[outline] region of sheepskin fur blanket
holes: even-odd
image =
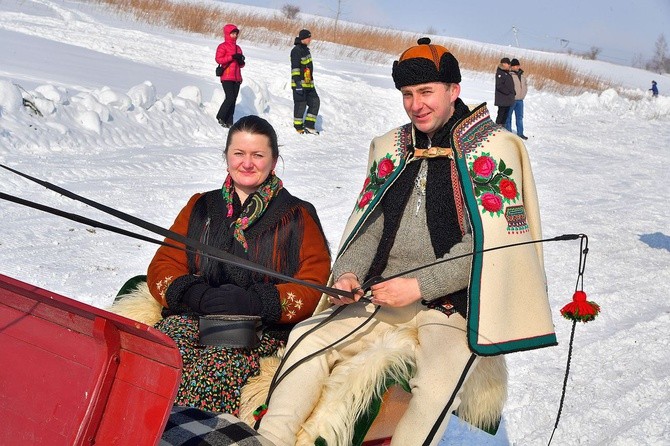
[[[313,445],[318,436],[324,438],[329,445],[350,445],[356,421],[367,409],[374,398],[380,398],[386,390],[386,385],[389,381],[406,382],[411,378],[415,363],[414,354],[417,343],[416,331],[407,327],[390,330],[367,344],[360,354],[336,367],[325,384],[321,398],[298,437],[297,445]],[[489,430],[498,424],[507,395],[507,371],[504,355],[490,357],[483,357],[463,387],[458,416],[472,425],[484,430]],[[280,363],[280,355],[261,359],[259,376],[250,378],[242,390],[240,418],[250,426],[254,424],[253,411],[266,401],[271,380]],[[116,299],[109,311],[152,326],[161,319],[161,306],[150,294],[145,281],[131,292]]]
[[[153,326],[162,319],[161,311],[163,306],[150,294],[150,292],[146,281],[139,283],[135,289],[129,293],[117,296],[111,307],[107,309],[108,311],[148,325]]]

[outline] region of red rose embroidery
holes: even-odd
[[[496,164],[494,160],[487,156],[481,156],[474,161],[473,165],[473,169],[476,175],[482,178],[488,178],[492,175],[496,168]]]
[[[369,173],[365,181],[360,194],[360,198],[355,208],[358,212],[361,210],[373,200],[396,167],[391,154],[387,153],[385,156],[374,162],[369,166]]]
[[[512,177],[514,172],[512,168],[508,166],[503,159],[498,159],[491,157],[489,153],[483,152],[481,156],[475,158],[468,164],[469,168],[469,174],[473,181],[474,191],[475,195],[478,199],[484,211],[489,213],[493,216],[501,216],[503,212],[503,204],[513,204],[518,200],[519,194],[518,188],[516,183]]]
[[[516,185],[513,180],[502,179],[500,182],[500,191],[503,196],[504,197],[511,200],[517,197],[517,190]]]
[[[394,169],[394,165],[392,161],[387,158],[381,159],[378,165],[378,170],[377,174],[378,178],[384,178],[390,174],[393,170]]]
[[[373,198],[373,194],[371,191],[367,191],[361,198],[358,204],[358,207],[361,208],[365,207],[371,200]]]
[[[502,206],[502,201],[501,197],[495,194],[489,192],[485,193],[481,196],[481,202],[483,207],[487,211],[495,213],[501,210]]]

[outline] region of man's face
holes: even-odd
[[[430,137],[445,124],[450,119],[454,112],[454,103],[460,93],[460,84],[448,84],[440,82],[433,82],[403,87],[401,89],[404,108],[411,121],[417,129],[425,133]]]

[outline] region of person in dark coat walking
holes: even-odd
[[[294,103],[294,127],[298,133],[319,134],[315,127],[320,105],[320,99],[315,88],[313,74],[313,66],[311,54],[308,46],[312,39],[310,30],[304,29],[299,32],[294,42],[294,47],[290,54],[293,97]]]
[[[242,81],[241,69],[245,64],[245,58],[240,47],[236,44],[239,33],[239,29],[233,24],[226,24],[223,28],[224,41],[217,48],[215,58],[216,62],[224,68],[220,78],[225,95],[225,98],[217,114],[217,122],[225,128],[230,128],[233,124],[233,117],[235,109],[235,105]]]
[[[650,89],[650,90],[652,93],[652,97],[658,97],[659,92],[658,90],[657,83],[654,79],[652,82],[652,86]]]
[[[514,83],[510,73],[511,62],[509,58],[506,57],[501,59],[500,64],[496,71],[495,88],[495,98],[494,105],[498,107],[495,123],[505,126],[510,109],[515,104],[515,94]],[[508,128],[507,130],[512,130]]]

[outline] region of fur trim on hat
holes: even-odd
[[[440,45],[432,45],[429,38],[422,38],[417,41],[418,45],[409,48],[401,54],[399,59],[393,63],[392,75],[396,88],[400,89],[405,86],[414,85],[432,82],[461,83],[461,74],[457,59],[444,47]]]

